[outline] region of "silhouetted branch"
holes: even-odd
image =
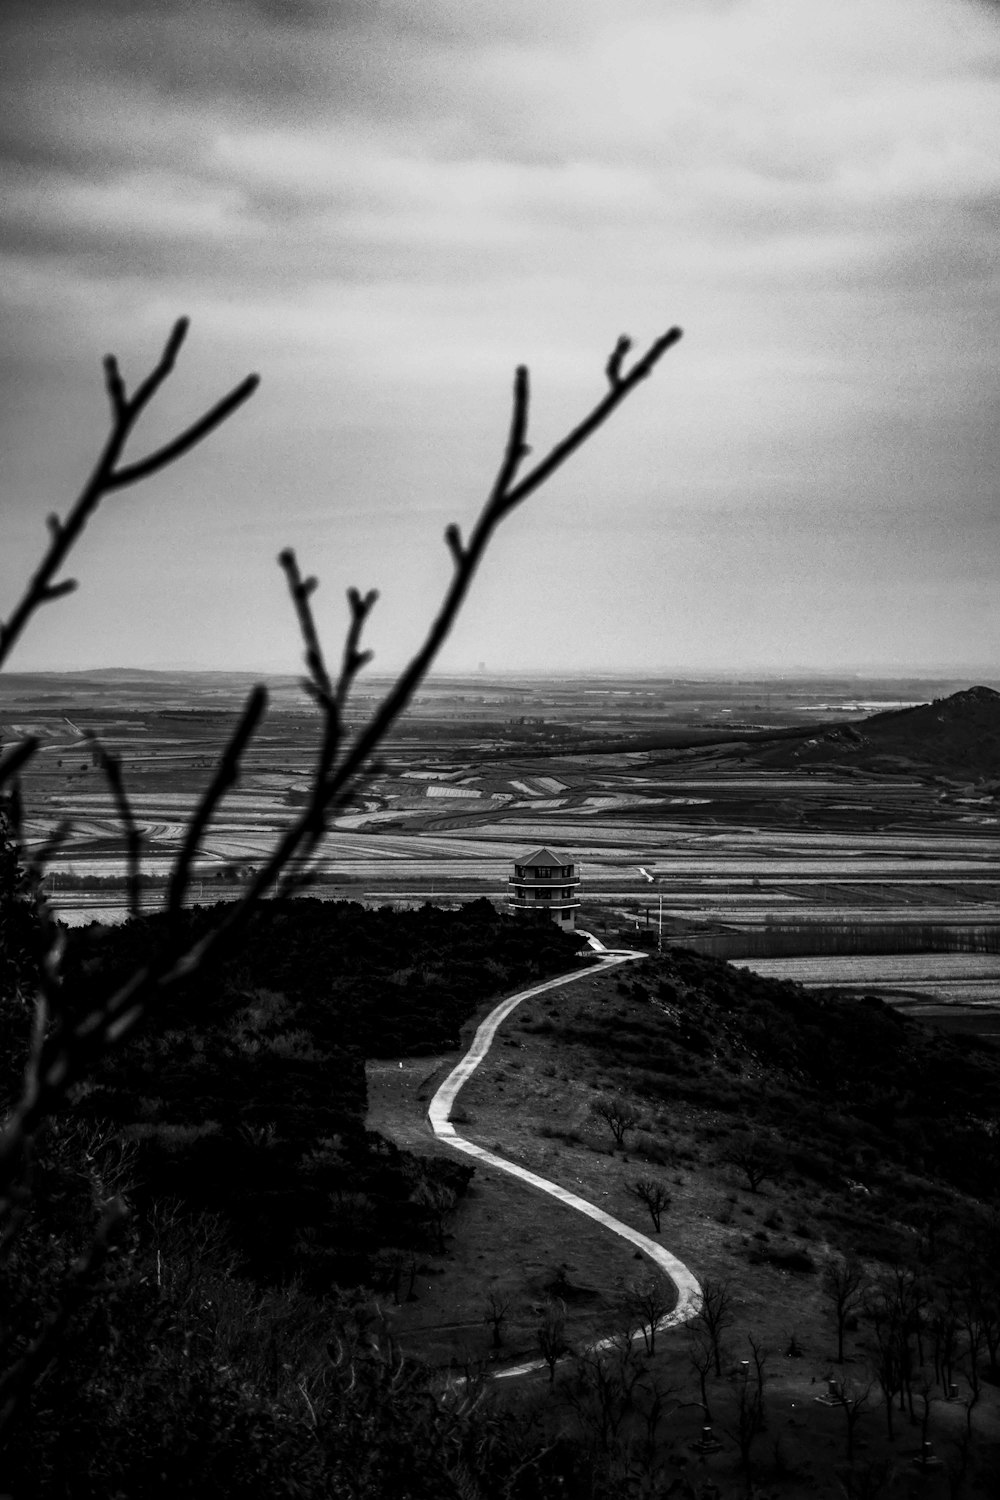
[[[290,593],[296,610],[299,625],[305,646],[305,658],[309,676],[304,685],[322,704],[330,704],[334,698],[334,690],[325,662],[309,600],[318,585],[318,580],[313,577],[302,579],[294,550],[289,548],[279,554],[279,562],[286,574]]]
[[[400,715],[434,661],[462,605],[482,557],[499,524],[507,514],[543,484],[605,421],[640,381],[648,376],[664,353],[681,338],[681,330],[673,327],[651,345],[644,356],[565,438],[554,446],[547,456],[516,484],[516,473],[528,450],[525,442],[529,412],[529,384],[527,368],[518,366],[515,376],[511,422],[504,456],[494,485],[465,546],[461,548],[457,528],[449,527],[445,537],[455,562],[454,575],[420,649],[392,687],[342,764],[331,792],[331,798],[368,758]]]
[[[197,854],[201,840],[221,800],[239,779],[242,756],[260,721],[267,704],[267,690],[259,686],[252,690],[239,720],[221,757],[212,780],[194,810],[175,864],[168,892],[167,911],[170,918],[176,918],[183,904],[190,880],[192,862]]]
[[[281,837],[238,902],[233,903],[215,929],[161,968],[140,971],[108,1004],[108,1019],[118,1036],[128,1029],[125,1018],[139,1015],[152,992],[172,985],[192,972],[235,935],[264,895],[302,883],[301,871],[325,834],[330,816],[347,799],[431,667],[461,608],[481,559],[498,526],[511,510],[544,482],[600,426],[682,335],[675,327],[654,342],[643,356],[560,443],[519,483],[513,483],[525,455],[529,408],[528,371],[520,366],[515,376],[511,417],[505,451],[495,482],[465,546],[452,542],[455,569],[442,602],[418,650],[349,747],[341,751],[341,707],[352,682],[367,657],[358,648],[364,623],[378,595],[349,591],[350,617],[340,678],[333,693],[309,602],[315,584],[301,578],[294,554],[286,549],[279,558],[288,578],[304,642],[311,683],[326,720],[310,801]],[[238,760],[259,719],[263,704],[252,698],[211,785],[192,817],[169,890],[168,909],[176,917],[187,887],[191,861],[215,807],[238,774]],[[102,1031],[106,1023],[94,1020],[94,1032]],[[290,885],[279,886],[287,871]]]
[[[13,781],[20,769],[35,753],[40,742],[36,736],[28,736],[9,747],[0,758],[0,788]]]
[[[203,416],[176,438],[142,460],[114,472],[106,487],[110,493],[148,477],[176,460],[207,436],[252,395],[259,385],[259,377],[251,374]]]
[[[622,366],[624,359],[632,346],[632,340],[626,335],[622,335],[618,340],[606,366],[606,373],[610,385],[615,389],[620,385],[622,378]]]
[[[57,574],[104,495],[143,479],[174,461],[222,423],[255,391],[260,379],[255,374],[248,377],[178,437],[144,459],[119,469],[118,465],[126,443],[139,417],[172,370],[188,329],[188,319],[182,318],[175,324],[157,364],[130,399],[114,355],[104,359],[105,380],[112,411],[112,426],[92,475],[64,521],[54,514],[46,519],[51,540],[21,600],[5,623],[0,624],[0,667],[4,663],[32,616],[41,606],[66,595],[77,586],[74,580],[55,581]]]
[[[142,834],[136,823],[124,783],[120,758],[105,748],[96,735],[90,733],[87,737],[94,750],[98,765],[108,782],[125,837],[127,872],[127,908],[131,917],[139,914],[141,902],[141,874]]]
[[[255,688],[189,821],[168,888],[166,910],[172,924],[164,948],[82,1016],[74,1014],[62,994],[64,936],[48,921],[49,946],[42,963],[34,1033],[23,1094],[0,1134],[0,1231],[17,1219],[31,1134],[96,1060],[134,1027],[160,994],[193,975],[230,943],[265,896],[295,890],[308,879],[306,868],[335,815],[370,774],[375,755],[432,666],[465,599],[479,563],[499,524],[515,507],[541,486],[605,421],[680,336],[676,327],[655,341],[628,373],[621,372],[629,341],[620,339],[606,366],[610,389],[585,417],[521,480],[516,478],[528,454],[529,380],[524,366],[516,371],[508,436],[497,476],[466,543],[455,525],[444,534],[455,566],[442,600],[417,651],[350,745],[344,745],[343,710],[356,676],[371,657],[361,646],[363,629],[378,595],[349,590],[349,619],[339,677],[331,679],[311,608],[316,579],[301,576],[293,551],[280,554],[304,643],[309,688],[324,721],[308,802],[283,833],[244,891],[208,933],[191,943],[178,923],[201,841],[221,801],[238,779],[244,755],[266,707],[265,689]],[[134,424],[173,368],[189,325],[183,318],[174,327],[159,361],[131,398],[113,356],[104,365],[113,426],[91,477],[65,521],[49,517],[50,545],[17,607],[0,631],[0,666],[37,610],[74,586],[55,577],[103,496],[160,470],[212,431],[252,393],[258,378],[251,375],[179,436],[135,464],[119,467],[120,457]],[[0,1384],[0,1402],[10,1403],[9,1391],[34,1381],[105,1252],[110,1225],[104,1224],[75,1272],[58,1312],[20,1363],[10,1368]],[[99,751],[126,834],[130,911],[138,908],[141,841],[116,758]],[[0,760],[0,784],[10,779],[35,751],[35,742],[25,741]]]

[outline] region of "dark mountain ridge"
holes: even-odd
[[[878,713],[855,724],[828,725],[819,733],[814,732],[803,744],[768,747],[757,757],[761,763],[774,766],[832,762],[861,769],[906,771],[993,784],[1000,790],[1000,693],[990,688],[978,686],[914,707]]]

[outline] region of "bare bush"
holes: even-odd
[[[730,1141],[724,1153],[723,1160],[737,1168],[746,1178],[750,1193],[757,1194],[761,1185],[768,1180],[772,1180],[779,1174],[780,1166],[775,1150],[766,1139],[755,1132],[749,1132],[735,1137]]]
[[[841,1406],[845,1420],[846,1450],[846,1460],[849,1465],[853,1464],[855,1456],[855,1445],[857,1428],[861,1418],[871,1407],[875,1380],[870,1380],[863,1385],[847,1380],[839,1383]]]
[[[737,1445],[740,1456],[740,1468],[746,1479],[748,1496],[753,1494],[753,1449],[757,1439],[767,1426],[767,1414],[764,1395],[766,1351],[751,1338],[750,1342],[753,1358],[753,1372],[749,1368],[749,1361],[745,1364],[737,1379],[735,1398],[735,1408],[729,1430]]]
[[[566,1307],[560,1299],[552,1299],[547,1303],[543,1316],[536,1329],[536,1339],[542,1357],[549,1371],[549,1385],[554,1383],[556,1366],[561,1359],[572,1352],[571,1346],[566,1338],[565,1329]]]
[[[653,1179],[644,1178],[628,1184],[628,1191],[649,1210],[656,1234],[660,1234],[662,1214],[671,1206],[672,1198],[665,1185]]]
[[[836,1325],[838,1349],[837,1362],[842,1364],[844,1360],[844,1336],[848,1320],[860,1306],[866,1278],[863,1265],[852,1257],[843,1258],[836,1255],[825,1263],[821,1278],[822,1289],[830,1304]]]
[[[637,1122],[634,1114],[624,1102],[611,1098],[604,1098],[594,1102],[592,1106],[592,1114],[609,1128],[616,1146],[624,1149],[626,1133],[636,1128]]]
[[[735,1321],[731,1283],[726,1279],[706,1278],[701,1282],[702,1300],[701,1306],[692,1324],[699,1334],[703,1334],[711,1353],[712,1365],[716,1376],[720,1377],[722,1373],[722,1362],[726,1354],[726,1337]]]
[[[671,1285],[662,1277],[651,1275],[633,1283],[628,1287],[625,1298],[625,1307],[628,1317],[638,1323],[648,1356],[655,1353],[657,1325],[673,1309],[676,1299]]]
[[[697,1377],[702,1406],[706,1424],[711,1425],[713,1419],[710,1406],[708,1391],[708,1381],[715,1368],[715,1349],[713,1341],[705,1325],[696,1321],[686,1324],[687,1348],[688,1358]]]
[[[483,1314],[483,1322],[492,1329],[492,1346],[494,1350],[499,1350],[502,1345],[503,1326],[506,1322],[510,1308],[510,1298],[496,1291],[490,1291],[487,1296]]]

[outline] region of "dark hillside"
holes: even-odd
[[[621,984],[632,999],[640,998],[649,1020],[606,1028],[564,1023],[558,1028],[568,1041],[592,1045],[628,1087],[670,1107],[691,1106],[722,1143],[736,1131],[755,1130],[781,1171],[841,1195],[854,1183],[863,1190],[851,1217],[860,1253],[885,1254],[896,1232],[917,1231],[929,1208],[947,1206],[956,1234],[989,1206],[1000,1209],[1000,1051],[988,1043],[944,1033],[901,1016],[875,998],[850,999],[808,991],[797,985],[768,980],[686,950],[675,950],[661,959],[651,959]]]
[[[447,1160],[417,1160],[365,1130],[365,1057],[432,1054],[458,1046],[460,1027],[486,999],[585,961],[580,941],[548,923],[529,925],[498,913],[484,900],[451,912],[427,906],[417,911],[368,910],[355,903],[298,900],[263,904],[230,959],[165,997],[159,1016],[104,1062],[70,1114],[98,1129],[110,1128],[137,1146],[144,1203],[166,1198],[224,1215],[245,1264],[260,1278],[300,1275],[314,1289],[366,1279],[384,1246],[418,1247],[436,1237],[434,1195],[463,1192],[472,1170]],[[89,988],[127,973],[155,947],[163,922],[152,917],[71,942],[66,973],[84,1003]],[[184,917],[194,938],[215,919],[211,909],[197,909]]]
[[[9,1492],[71,1500],[198,1493],[305,1500],[471,1495],[469,1473],[485,1500],[637,1495],[629,1481],[592,1485],[561,1438],[567,1410],[528,1390],[523,1413],[435,1394],[425,1370],[392,1354],[366,1295],[342,1290],[359,1283],[405,1305],[410,1268],[450,1257],[449,1214],[458,1207],[472,1170],[449,1156],[415,1158],[364,1128],[364,1054],[448,1047],[486,997],[582,964],[577,939],[500,916],[484,901],[455,912],[398,912],[305,901],[266,908],[229,963],[188,987],[102,1067],[37,1143],[34,1215],[0,1289],[14,1314],[12,1349],[26,1348],[106,1194],[119,1184],[131,1208],[98,1293],[86,1302],[3,1456]],[[529,1026],[555,1043],[570,1092],[592,1116],[595,1077],[634,1104],[656,1103],[657,1137],[636,1133],[622,1160],[684,1167],[685,1178],[731,1171],[738,1143],[766,1162],[767,1191],[743,1193],[768,1214],[735,1254],[740,1278],[776,1271],[792,1285],[818,1286],[830,1248],[893,1262],[941,1304],[971,1309],[983,1331],[977,1369],[999,1382],[1000,1051],[902,1019],[877,1001],[822,997],[680,950],[601,975],[591,1007],[561,990]],[[71,944],[67,983],[82,990],[150,955],[160,926],[152,919]],[[548,1108],[546,1147],[571,1119]],[[572,1392],[581,1364],[568,1366],[556,1393]],[[770,1493],[798,1500],[795,1473]],[[521,1077],[521,1051],[493,1064]],[[184,917],[195,934],[213,915],[199,910]],[[733,1402],[728,1377],[717,1398],[723,1415]],[[669,1428],[659,1458],[677,1446]],[[797,1428],[800,1451],[814,1428]],[[576,1067],[585,1047],[596,1065]],[[496,1267],[508,1260],[499,1236]]]
[[[989,687],[975,687],[926,704],[875,715],[856,724],[844,725],[813,734],[805,744],[772,746],[754,755],[760,763],[772,766],[830,763],[874,770],[898,770],[1000,784],[1000,694]]]

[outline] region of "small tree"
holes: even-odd
[[[919,1382],[918,1389],[922,1404],[921,1411],[921,1445],[926,1445],[929,1433],[932,1402],[935,1398],[933,1393],[934,1383],[931,1376],[924,1374]]]
[[[955,1500],[963,1494],[970,1462],[972,1441],[970,1431],[963,1428],[952,1439],[949,1445],[950,1455],[946,1462],[946,1471],[949,1488],[949,1495]]]
[[[429,1225],[433,1231],[437,1253],[444,1254],[446,1249],[446,1234],[457,1208],[458,1197],[455,1191],[442,1183],[425,1179],[419,1185],[413,1196],[413,1200],[423,1211]]]
[[[494,1290],[488,1293],[483,1316],[483,1322],[492,1328],[492,1346],[494,1350],[499,1350],[502,1345],[502,1330],[510,1308],[510,1298]]]
[[[671,1195],[663,1184],[653,1179],[644,1178],[628,1184],[628,1191],[648,1209],[653,1222],[655,1232],[659,1235],[661,1228],[661,1216],[671,1205],[672,1199]]]
[[[708,1380],[713,1371],[715,1356],[712,1339],[703,1324],[696,1322],[686,1324],[688,1358],[697,1376],[706,1425],[711,1424],[712,1418],[708,1396]]]
[[[752,1335],[748,1335],[748,1341],[751,1352],[757,1386],[763,1396],[766,1379],[766,1365],[770,1352],[761,1339],[757,1339]]]
[[[872,1312],[873,1324],[873,1336],[869,1345],[869,1363],[871,1371],[881,1390],[885,1404],[887,1435],[890,1441],[894,1441],[893,1405],[895,1396],[902,1388],[899,1329],[887,1311],[876,1304]]]
[[[550,1385],[554,1384],[556,1366],[563,1357],[572,1352],[571,1347],[565,1336],[565,1305],[560,1299],[552,1299],[547,1304],[541,1321],[536,1328],[536,1339],[543,1359],[548,1368]]]
[[[601,1347],[588,1350],[576,1357],[571,1377],[565,1385],[566,1399],[576,1414],[583,1436],[603,1459],[619,1453],[623,1426],[636,1407],[636,1389],[643,1377],[643,1365],[633,1349],[630,1336],[616,1336]]]
[[[703,1329],[711,1350],[714,1371],[717,1377],[721,1377],[726,1334],[732,1327],[735,1320],[730,1281],[723,1279],[705,1278],[702,1283],[702,1305],[693,1323]]]
[[[765,1180],[773,1180],[778,1175],[779,1163],[774,1150],[766,1139],[754,1132],[734,1137],[730,1142],[723,1157],[724,1161],[737,1167],[746,1178],[750,1192],[756,1194]]]
[[[624,1149],[626,1133],[635,1128],[636,1122],[635,1116],[631,1112],[621,1101],[610,1098],[597,1100],[592,1106],[592,1113],[608,1127],[611,1132],[616,1146]]]
[[[933,1308],[929,1323],[929,1329],[932,1340],[932,1356],[934,1371],[943,1391],[947,1394],[951,1383],[958,1354],[959,1334],[959,1319],[952,1297],[948,1296],[946,1300]]]
[[[974,1346],[961,1362],[959,1367],[969,1386],[969,1392],[964,1401],[963,1405],[966,1415],[966,1428],[971,1437],[972,1425],[972,1415],[982,1396],[982,1386],[977,1367],[978,1350]]]
[[[764,1382],[763,1369],[765,1356],[761,1348],[751,1341],[756,1369],[754,1376],[746,1369],[739,1379],[736,1392],[736,1408],[730,1431],[737,1444],[740,1456],[740,1468],[745,1477],[748,1497],[753,1495],[752,1449],[757,1437],[763,1432],[767,1424],[764,1396]]]
[[[855,1453],[855,1442],[856,1430],[861,1417],[870,1409],[874,1381],[869,1380],[863,1387],[850,1381],[842,1381],[839,1386],[846,1429],[846,1460],[849,1465],[853,1465]]]
[[[821,1287],[829,1302],[836,1323],[838,1347],[837,1362],[842,1364],[844,1360],[844,1337],[847,1321],[860,1305],[865,1279],[864,1267],[853,1257],[834,1257],[824,1265],[821,1280]]]
[[[675,1299],[670,1288],[662,1277],[651,1276],[632,1284],[627,1291],[625,1301],[626,1311],[632,1319],[638,1321],[648,1356],[654,1355],[657,1325],[673,1308]]]
[[[636,1389],[633,1422],[637,1428],[641,1423],[642,1437],[638,1446],[634,1440],[630,1458],[630,1468],[647,1478],[649,1485],[645,1493],[656,1492],[653,1487],[658,1479],[664,1479],[666,1471],[662,1461],[665,1446],[660,1435],[660,1430],[665,1420],[679,1408],[674,1388],[659,1381],[647,1370],[645,1380]]]

